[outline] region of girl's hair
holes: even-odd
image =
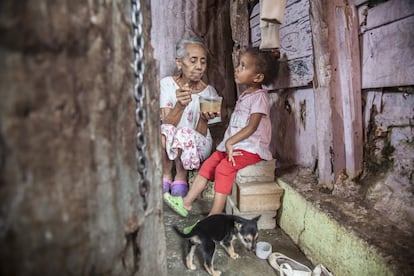
[[[248,54],[252,56],[254,60],[255,68],[256,73],[265,75],[262,83],[264,85],[269,85],[274,81],[277,76],[279,69],[279,62],[278,58],[272,52],[264,51],[260,51],[258,47],[252,47],[246,49],[242,54]]]
[[[197,44],[201,46],[205,51],[207,54],[207,47],[206,47],[203,39],[199,37],[189,37],[187,38],[183,38],[178,41],[176,45],[176,58],[181,60],[185,57],[187,53],[186,48],[185,46],[188,44]]]

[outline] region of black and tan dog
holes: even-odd
[[[255,250],[256,242],[258,235],[257,221],[259,220],[260,215],[252,219],[244,219],[244,218],[232,215],[219,214],[209,216],[197,223],[190,233],[186,234],[182,233],[175,225],[174,228],[175,230],[181,237],[189,239],[189,251],[186,257],[186,265],[188,269],[195,271],[196,267],[193,262],[193,258],[196,247],[200,244],[204,257],[204,266],[208,273],[215,276],[222,273],[213,269],[213,259],[215,251],[215,240],[220,242],[232,259],[236,259],[240,256],[234,251],[233,242],[235,239],[239,239],[246,248],[250,250]]]

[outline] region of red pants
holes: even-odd
[[[209,158],[205,160],[200,169],[198,173],[209,180],[214,180],[215,182],[214,188],[215,192],[223,194],[231,194],[233,183],[235,179],[237,172],[241,169],[245,167],[256,163],[262,160],[258,154],[255,154],[241,150],[234,150],[242,152],[243,156],[233,156],[236,164],[235,167],[228,159],[228,155],[224,152],[219,151],[215,151]]]

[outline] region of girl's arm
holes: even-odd
[[[228,153],[229,159],[229,160],[233,162],[234,165],[234,163],[232,146],[237,143],[247,138],[253,134],[257,129],[259,125],[261,119],[263,115],[262,113],[254,113],[250,115],[249,121],[247,126],[243,128],[238,132],[227,140],[225,144],[227,155]],[[235,154],[238,155],[240,154]]]

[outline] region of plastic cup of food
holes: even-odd
[[[257,242],[256,247],[256,255],[261,259],[267,259],[272,252],[272,246],[270,243],[266,242]]]
[[[211,112],[218,113],[221,111],[222,97],[218,96],[214,97],[200,97],[200,110],[203,112]]]

